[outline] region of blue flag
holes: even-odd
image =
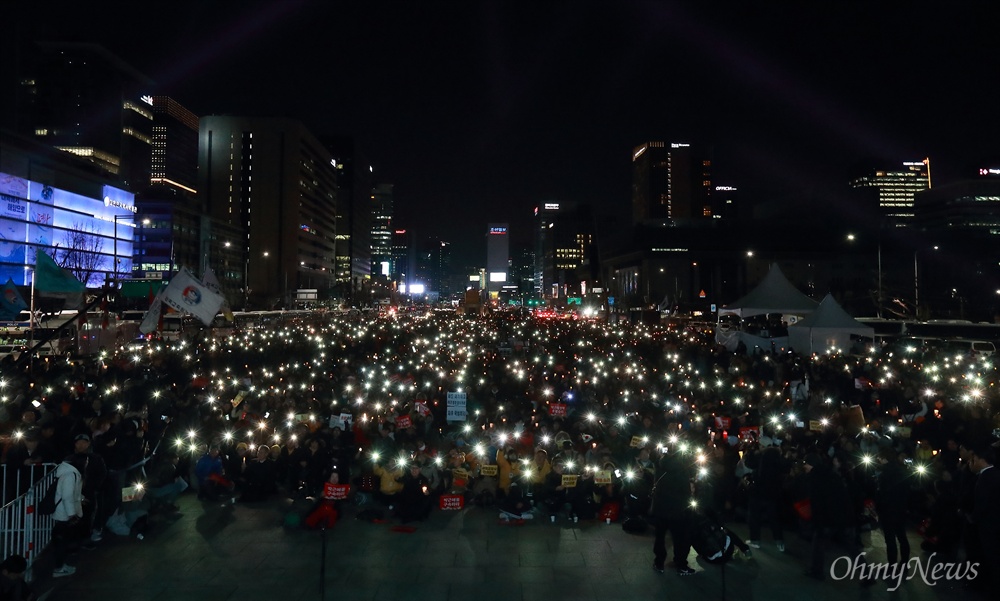
[[[29,308],[10,277],[3,288],[3,292],[0,296],[0,320],[12,320],[16,318],[21,311]]]

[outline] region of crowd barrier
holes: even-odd
[[[48,545],[51,540],[54,519],[52,515],[44,516],[35,512],[35,505],[44,495],[49,486],[55,479],[56,464],[52,463],[19,468],[15,466],[3,465],[3,497],[6,502],[0,510],[0,561],[13,554],[21,554],[27,561],[28,567],[24,578],[30,581],[33,563]],[[13,498],[7,502],[8,494]]]

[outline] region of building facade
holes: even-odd
[[[535,249],[534,292],[541,298],[561,298],[570,293],[579,291],[580,276],[578,272],[589,258],[593,241],[593,220],[588,206],[570,202],[546,202],[535,208]]]
[[[379,183],[374,185],[370,196],[371,204],[371,273],[390,278],[392,260],[391,251],[393,231],[392,227],[393,211],[393,184]]]
[[[291,119],[211,116],[201,119],[199,153],[199,193],[209,216],[239,231],[241,238],[238,242],[245,262],[245,281],[229,283],[243,289],[250,305],[267,307],[290,306],[296,289],[316,289],[322,299],[331,293],[335,284],[337,199],[337,175],[333,157],[300,122]]]
[[[632,153],[632,169],[633,175],[632,194],[633,224],[675,224],[686,220],[712,218],[714,209],[712,195],[714,188],[712,180],[712,161],[708,152],[686,143],[665,143],[661,141],[650,141],[635,147]]]
[[[507,285],[510,278],[509,269],[510,258],[509,239],[509,223],[491,223],[487,225],[486,240],[486,258],[487,290],[491,296],[495,295]]]
[[[116,181],[106,177],[89,162],[62,153],[22,137],[0,133],[0,280],[10,278],[18,285],[30,285],[37,252],[44,252],[91,288],[125,278],[132,270],[133,242],[136,214],[134,195],[110,183]]]
[[[910,225],[914,217],[914,198],[916,194],[931,188],[929,158],[922,161],[904,161],[901,167],[884,169],[880,168],[872,169],[850,181],[850,186],[854,188],[866,188],[877,190],[879,212],[886,225],[899,227]]]

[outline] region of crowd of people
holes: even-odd
[[[256,503],[279,493],[316,500],[316,511],[335,516],[346,483],[355,504],[404,522],[418,522],[437,509],[442,495],[494,510],[506,521],[613,520],[632,532],[653,531],[653,569],[667,567],[666,532],[672,540],[672,567],[681,575],[691,574],[687,551],[705,544],[703,525],[747,521],[750,538],[745,542],[728,530],[720,558],[768,545],[783,553],[788,532],[812,541],[806,574],[827,578],[834,546],[851,553],[871,545],[868,531],[883,530],[889,564],[904,564],[920,552],[984,565],[973,587],[1000,576],[1000,477],[993,467],[997,426],[996,369],[991,358],[940,354],[879,343],[861,353],[811,357],[770,351],[726,352],[706,332],[580,320],[536,319],[512,312],[474,319],[420,313],[369,319],[320,314],[214,339],[210,330],[180,343],[137,342],[95,357],[48,359],[2,367],[0,418],[5,435],[5,501],[42,473],[31,466],[58,462],[60,499],[53,539],[57,577],[74,573],[65,558],[74,541],[93,547],[110,534],[141,533],[149,513],[177,511],[176,500],[190,485],[206,503]],[[910,549],[906,533],[918,529],[922,549]]]

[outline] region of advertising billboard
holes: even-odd
[[[77,278],[92,286],[104,283],[107,274],[114,271],[114,258],[117,252],[119,273],[130,273],[136,213],[133,194],[111,186],[103,186],[101,198],[89,197],[0,172],[0,279],[12,278],[19,285],[30,285],[30,273],[35,261],[35,251],[41,250],[72,271]]]

